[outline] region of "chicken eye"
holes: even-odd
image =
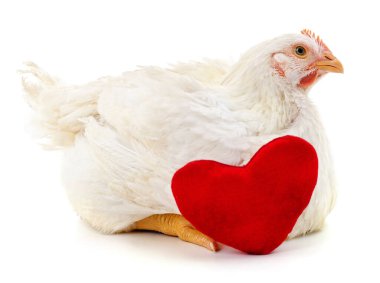
[[[306,56],[306,49],[302,46],[297,46],[295,49],[295,53],[298,57],[303,58],[307,57]]]

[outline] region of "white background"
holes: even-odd
[[[233,281],[238,282],[328,282],[352,279],[357,282],[379,282],[380,226],[380,195],[379,90],[379,9],[369,1],[293,1],[122,1],[1,1],[0,8],[0,120],[1,125],[0,232],[0,282],[145,282],[155,280],[169,282]],[[110,236],[98,234],[82,223],[72,210],[60,182],[60,152],[43,152],[26,133],[25,128],[30,113],[25,103],[16,71],[24,60],[32,60],[69,83],[83,83],[103,75],[115,75],[139,65],[161,65],[205,57],[235,59],[252,45],[281,34],[297,32],[303,28],[310,28],[320,35],[345,66],[345,75],[330,74],[315,86],[310,95],[319,108],[327,130],[335,159],[339,188],[339,198],[336,208],[329,218],[325,230],[307,237],[286,242],[272,254],[267,256],[249,256],[228,248],[216,253],[158,234],[138,233]]]

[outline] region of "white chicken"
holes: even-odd
[[[218,61],[177,65],[170,69],[148,67],[125,73],[118,77],[106,77],[82,86],[66,86],[45,73],[33,63],[29,63],[23,72],[23,83],[29,103],[36,111],[36,121],[47,146],[64,150],[63,180],[69,199],[79,216],[96,229],[105,233],[117,233],[138,229],[159,231],[205,247],[211,250],[218,250],[217,243],[193,228],[180,214],[171,191],[171,179],[175,171],[192,160],[207,159],[238,166],[246,164],[260,147],[274,138],[289,134],[301,137],[310,142],[316,149],[319,159],[319,178],[311,200],[289,235],[290,238],[320,229],[334,204],[335,190],[331,160],[327,140],[316,110],[307,94],[311,86],[322,76],[328,72],[343,72],[342,64],[333,55],[321,39],[308,30],[304,30],[299,34],[287,34],[262,43],[246,52],[237,63],[231,66]]]

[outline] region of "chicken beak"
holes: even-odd
[[[343,73],[344,71],[344,69],[342,63],[334,56],[330,53],[326,53],[323,55],[323,59],[319,60],[316,62],[316,66],[321,70],[328,71],[326,72]]]

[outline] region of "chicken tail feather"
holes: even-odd
[[[28,103],[34,111],[34,116],[31,123],[33,135],[37,137],[39,141],[45,148],[52,149],[64,148],[73,144],[76,135],[83,131],[86,118],[97,116],[97,101],[99,90],[94,85],[76,86],[67,86],[60,83],[58,79],[52,77],[35,64],[31,62],[26,62],[23,69],[19,71],[24,89],[26,94],[26,99]]]

